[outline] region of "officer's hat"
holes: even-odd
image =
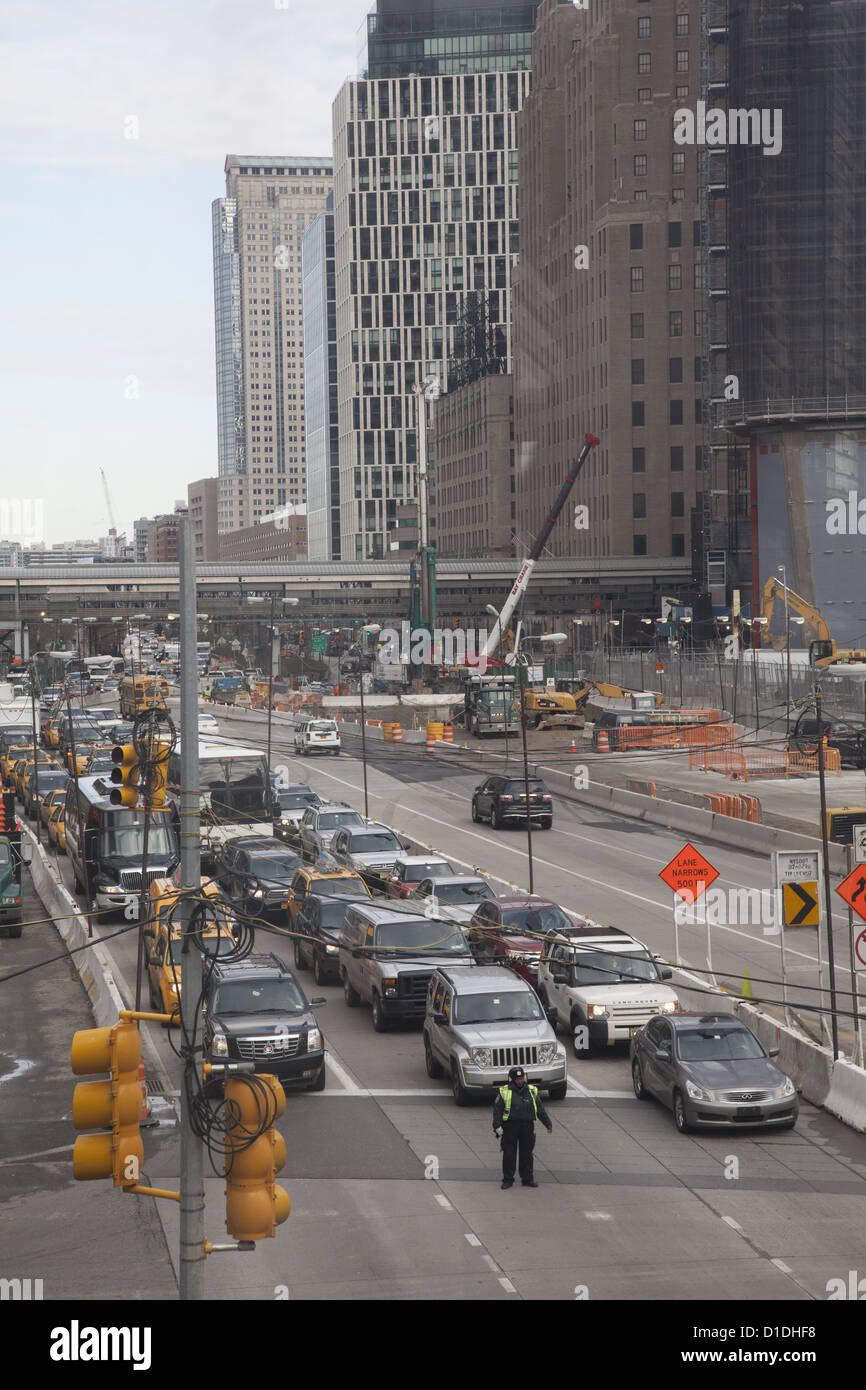
[[[508,1076],[511,1081],[521,1078],[525,1079],[525,1070],[521,1067],[512,1067],[509,1071]]]

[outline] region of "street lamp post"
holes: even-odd
[[[366,652],[366,636],[378,634],[381,630],[380,624],[372,624],[361,629],[361,652],[359,664],[359,681],[363,779],[364,791],[365,819],[369,819],[365,724],[364,689],[364,660]]]
[[[781,576],[784,593],[786,637],[786,739],[790,734],[790,697],[791,675],[790,646],[790,629],[788,595],[788,590],[786,580],[786,567],[783,563],[776,567]]]

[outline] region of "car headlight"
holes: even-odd
[[[227,1039],[224,1033],[220,1031],[214,1033],[211,1044],[211,1055],[215,1057],[224,1057],[228,1055],[228,1046]]]
[[[703,1089],[691,1080],[686,1080],[685,1087],[687,1095],[694,1100],[703,1100],[710,1101],[714,1098],[712,1093]]]
[[[603,1018],[608,1017],[609,1012],[606,1006],[602,1005],[589,1005],[587,1011],[588,1018]]]
[[[794,1083],[791,1078],[786,1078],[784,1083],[778,1090],[778,1094],[780,1098],[784,1098],[796,1094],[796,1088]]]
[[[327,944],[325,948],[327,954],[338,954],[339,948],[337,945]]]
[[[677,999],[672,1001],[664,1001],[659,1007],[658,1013],[672,1013],[678,1011],[679,1004]]]
[[[396,997],[397,991],[397,980],[394,976],[387,978],[383,978],[383,991],[385,996],[391,998]]]
[[[126,890],[120,886],[111,884],[99,885],[98,890],[103,893],[108,894],[112,893],[117,894],[126,893]]]
[[[543,1065],[548,1064],[555,1060],[557,1051],[556,1043],[543,1043],[539,1045],[537,1055],[539,1064]]]
[[[489,1067],[492,1062],[492,1052],[490,1048],[482,1047],[471,1048],[470,1057],[473,1064],[478,1067]]]
[[[255,889],[251,891],[254,898],[263,898],[263,890],[259,889]]]
[[[180,992],[180,986],[176,983],[171,983],[169,986],[169,992],[177,996]]]
[[[322,1038],[321,1031],[317,1028],[309,1028],[307,1035],[307,1051],[312,1052],[317,1051],[322,1049]]]

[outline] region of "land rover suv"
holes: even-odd
[[[633,1034],[655,1014],[673,1013],[679,1009],[677,994],[665,981],[671,978],[672,971],[660,970],[646,946],[620,929],[588,923],[551,935],[544,941],[537,982],[539,996],[551,1022],[568,1028],[573,1038],[575,1056],[582,1057],[621,1042],[627,1044]]]
[[[325,998],[307,999],[296,977],[275,954],[248,956],[239,961],[216,962],[206,984],[203,1005],[203,1061],[211,1063],[254,1062],[255,1071],[274,1074],[284,1086],[294,1084],[313,1091],[325,1090],[324,1038],[312,1009],[325,1005]]]
[[[397,906],[381,907],[372,902],[350,903],[347,907],[340,943],[340,976],[343,982],[345,1003],[356,1008],[362,1001],[371,1003],[374,1030],[381,1033],[387,1031],[392,1021],[422,1021],[425,1014],[428,985],[434,970],[441,965],[473,966],[473,959],[460,928],[454,924],[400,910]]]
[[[431,1078],[449,1077],[456,1105],[466,1105],[473,1095],[490,1095],[506,1082],[511,1066],[523,1065],[530,1083],[547,1090],[553,1100],[565,1098],[567,1088],[566,1049],[559,1042],[534,990],[523,978],[497,967],[473,968],[441,966],[431,975],[423,1030],[426,1070]]]

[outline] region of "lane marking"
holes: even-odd
[[[449,1211],[455,1210],[449,1200],[442,1194],[435,1194],[435,1199],[442,1208]]]
[[[501,1268],[495,1260],[490,1254],[485,1252],[482,1257],[484,1261],[494,1274],[499,1274]]]
[[[326,1067],[329,1067],[340,1082],[345,1092],[350,1093],[361,1093],[363,1089],[357,1083],[329,1049],[325,1059]]]
[[[464,1233],[464,1237],[470,1246],[477,1248],[481,1246],[482,1243],[478,1237],[472,1233]]]
[[[513,1283],[505,1276],[500,1276],[498,1281],[506,1292],[516,1294],[517,1290]]]
[[[604,1211],[584,1211],[584,1216],[589,1220],[612,1220],[612,1214]]]
[[[722,1215],[721,1218],[723,1222],[727,1224],[733,1229],[742,1234],[743,1230],[742,1226],[735,1220],[731,1217],[726,1215]]]
[[[779,1258],[771,1258],[770,1263],[787,1275],[791,1275],[793,1272],[789,1266],[782,1260]]]

